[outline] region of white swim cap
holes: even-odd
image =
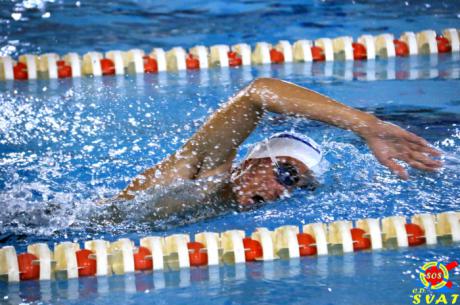
[[[249,151],[245,159],[256,159],[269,157],[272,158],[285,156],[294,158],[306,165],[311,171],[317,175],[320,173],[317,165],[321,162],[323,155],[319,145],[315,141],[308,137],[298,133],[292,132],[282,132],[276,134],[265,140],[254,145]]]

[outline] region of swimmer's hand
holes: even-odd
[[[427,141],[420,137],[393,124],[379,120],[367,128],[365,132],[360,135],[366,140],[368,145],[380,163],[388,168],[394,173],[403,179],[408,179],[408,174],[404,167],[397,163],[396,160],[400,160],[405,162],[411,166],[418,169],[428,171],[434,171],[442,166],[442,162],[432,158],[438,157],[442,154],[437,150],[431,147]]]

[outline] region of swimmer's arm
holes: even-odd
[[[191,139],[186,145],[175,153],[169,156],[153,167],[149,168],[132,180],[130,183],[116,198],[129,200],[134,198],[136,192],[148,189],[156,185],[161,186],[166,186],[178,179],[189,179],[204,178],[210,176],[219,174],[230,171],[236,152],[235,148],[225,155],[226,159],[222,162],[215,162],[213,167],[200,171],[200,169],[205,167],[201,158],[208,159],[198,154],[195,145],[190,145]]]
[[[425,153],[435,156],[440,153],[429,146],[425,140],[392,124],[384,122],[372,115],[344,105],[328,97],[303,87],[276,79],[266,78],[261,78],[254,81],[232,98],[211,116],[206,122],[186,143],[180,150],[154,167],[147,170],[136,179],[121,193],[119,197],[129,199],[134,197],[133,192],[146,189],[156,184],[167,185],[177,178],[192,179],[204,177],[229,171],[237,148],[250,134],[260,121],[265,110],[276,113],[299,116],[327,123],[345,129],[353,131],[365,139],[379,161],[403,178],[407,178],[407,173],[394,159],[402,160],[419,169],[432,170],[439,167],[440,163],[429,158]]]
[[[248,90],[251,102],[261,108],[271,112],[295,116],[301,116],[310,119],[323,122],[341,128],[353,131],[362,136],[366,134],[368,128],[376,124],[380,120],[373,115],[363,112],[338,102],[329,97],[308,89],[291,83],[276,79],[268,78],[261,78],[254,81],[251,85]]]
[[[433,170],[441,166],[440,162],[432,159],[424,154],[427,153],[436,156],[440,153],[429,146],[425,140],[395,125],[381,121],[373,115],[347,106],[319,93],[291,83],[271,78],[261,78],[254,81],[232,98],[210,117],[200,130],[189,139],[182,149],[185,152],[194,154],[198,157],[199,163],[195,177],[203,175],[209,175],[209,171],[214,171],[225,164],[231,164],[236,149],[245,140],[258,124],[265,111],[295,116],[301,116],[306,118],[323,122],[354,132],[366,140],[375,155],[380,162],[402,178],[407,178],[407,174],[402,166],[396,163],[394,159],[402,160],[414,167],[425,170]]]
[[[429,146],[428,142],[412,133],[390,123],[385,122],[372,115],[347,106],[321,94],[294,84],[274,79],[264,78],[253,82],[248,90],[251,103],[269,111],[282,114],[302,116],[314,120],[321,121],[345,129],[353,131],[367,141],[367,143],[380,163],[386,166],[403,179],[407,179],[408,175],[404,168],[394,160],[401,160],[416,168],[431,171],[437,169],[442,165],[440,161],[434,160],[426,155],[439,156],[440,152]]]
[[[197,171],[196,166],[198,162],[197,157],[193,154],[182,150],[169,156],[156,165],[146,170],[133,179],[129,185],[116,197],[120,199],[127,199],[129,200],[134,198],[136,192],[144,190],[156,185],[168,185],[177,179],[191,179]]]

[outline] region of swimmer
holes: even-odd
[[[270,112],[319,121],[354,132],[366,142],[379,162],[403,179],[408,179],[408,173],[397,161],[402,161],[417,169],[428,171],[433,171],[441,167],[442,163],[432,158],[440,156],[440,152],[430,146],[428,142],[414,134],[395,125],[381,120],[371,114],[349,107],[321,94],[300,86],[280,80],[268,78],[258,78],[238,93],[212,115],[200,129],[177,151],[153,167],[146,170],[136,178],[118,195],[117,199],[128,200],[135,199],[140,193],[171,185],[178,180],[198,181],[211,177],[220,177],[225,187],[221,188],[225,198],[237,202],[239,206],[244,208],[275,200],[298,187],[316,188],[317,182],[315,178],[323,154],[319,145],[304,135],[293,133],[279,133],[252,147],[244,160],[233,169],[232,166],[238,147],[250,135],[266,112]],[[215,188],[207,187],[195,190],[201,193],[216,192]],[[163,205],[175,210],[175,206],[166,200]]]

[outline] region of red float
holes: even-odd
[[[101,68],[103,76],[104,75],[114,75],[115,73],[115,66],[112,60],[105,58],[100,60]]]
[[[451,47],[450,41],[446,38],[440,35],[436,36],[436,37],[438,52],[441,53],[446,53],[451,52],[452,48]]]
[[[271,49],[270,51],[270,55],[271,63],[276,63],[276,64],[285,62],[284,61],[284,57],[283,53],[275,49]]]
[[[408,224],[405,224],[406,234],[407,232],[408,238],[408,242],[409,246],[416,246],[421,245],[425,243],[425,232],[419,225],[412,223]]]
[[[152,270],[153,268],[153,260],[151,256],[151,252],[148,248],[141,246],[140,246],[137,251],[137,252],[133,254],[134,260],[134,264],[135,270],[140,270],[138,271],[147,270]]]
[[[322,48],[317,46],[313,46],[312,45],[311,50],[313,61],[325,61],[325,56],[324,52]]]
[[[13,68],[14,79],[19,80],[27,80],[28,78],[28,72],[26,63],[18,62]]]
[[[261,245],[258,241],[254,240],[251,238],[243,238],[243,243],[245,251],[245,257],[246,261],[253,261],[257,258],[259,258],[263,256],[263,250]]]
[[[206,248],[205,247],[202,243],[196,242],[190,242],[186,244],[189,250],[189,255],[190,265],[193,266],[202,266],[207,265],[208,261],[208,257],[207,253],[202,250]]]
[[[193,70],[201,68],[200,67],[200,63],[198,59],[199,58],[194,57],[192,54],[188,54],[187,58],[186,59],[186,63],[187,69]]]
[[[147,73],[157,73],[158,71],[158,65],[156,59],[148,56],[143,56],[144,72]]]
[[[35,280],[39,278],[40,271],[40,267],[39,264],[34,264],[34,261],[39,259],[34,255],[29,253],[22,253],[17,256],[20,275],[20,280]]]
[[[311,235],[306,233],[301,233],[297,234],[297,239],[299,246],[299,250],[300,256],[308,256],[317,254],[317,248],[315,244],[316,242],[315,238]]]
[[[93,252],[87,249],[77,250],[76,253],[79,277],[92,276],[96,275],[97,267],[97,261],[94,259],[89,257]]]
[[[241,66],[242,64],[242,60],[240,56],[235,52],[231,51],[230,51],[227,53],[229,61],[229,66],[232,67]]]
[[[355,60],[363,60],[367,59],[367,52],[366,48],[363,44],[359,43],[352,43],[353,52],[353,56]]]
[[[70,65],[67,65],[65,61],[61,60],[59,61],[57,61],[58,75],[59,78],[67,78],[72,76],[72,70]]]
[[[400,40],[394,39],[393,42],[395,46],[395,52],[396,56],[403,57],[405,57],[409,55],[409,49],[408,45],[404,42]]]
[[[358,251],[368,249],[371,247],[371,242],[370,238],[363,236],[367,233],[362,229],[358,228],[352,228],[351,231],[350,229],[353,242],[353,247],[354,251]]]

